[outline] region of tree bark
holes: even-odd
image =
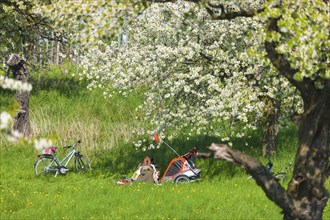
[[[30,92],[26,91],[17,91],[16,94],[16,99],[19,105],[19,109],[14,119],[13,127],[14,129],[19,131],[24,137],[26,137],[30,136],[31,128],[30,130],[29,109],[29,98]],[[29,78],[30,78],[28,69],[26,68],[26,64],[24,60],[23,60],[16,54],[12,54],[9,58],[7,62],[7,64],[12,72],[15,79],[24,82],[29,82]]]
[[[264,98],[265,106],[265,110],[264,115],[265,119],[264,124],[265,125],[263,134],[262,151],[262,156],[266,156],[268,157],[275,154],[276,152],[276,138],[278,133],[279,125],[279,120],[280,102],[268,96]]]
[[[290,182],[288,188],[288,192],[295,198],[294,208],[292,213],[284,213],[285,219],[297,219],[297,216],[302,219],[322,219],[322,214],[327,202],[329,198],[329,194],[324,185],[327,178],[329,165],[329,140],[330,118],[329,112],[330,106],[330,83],[329,81],[325,83],[325,89],[317,91],[316,89],[310,93],[316,95],[303,96],[305,106],[304,107],[304,113],[299,130],[299,146],[296,157],[293,178]]]

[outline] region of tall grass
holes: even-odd
[[[79,139],[83,140],[80,149],[92,160],[93,173],[89,175],[75,174],[71,163],[67,175],[54,178],[36,178],[33,172],[33,166],[38,152],[31,146],[9,144],[2,135],[0,141],[0,205],[1,219],[167,219],[280,219],[281,215],[278,207],[268,200],[262,191],[243,170],[227,162],[213,159],[195,161],[197,166],[202,169],[203,182],[175,187],[172,183],[165,183],[161,186],[142,184],[121,187],[115,184],[117,180],[131,175],[146,154],[153,156],[162,173],[171,159],[176,155],[163,144],[160,148],[144,151],[136,151],[132,143],[137,137],[132,130],[140,126],[146,126],[144,122],[137,119],[140,113],[133,110],[142,102],[143,94],[135,94],[125,97],[119,95],[110,100],[104,100],[101,90],[86,91],[86,83],[64,74],[62,70],[54,68],[47,73],[32,73],[33,90],[30,99],[30,113],[33,137],[53,137],[57,146],[65,146]],[[293,161],[296,144],[296,126],[281,129],[277,142],[278,152],[272,159],[274,163],[274,171],[280,171],[288,163]],[[188,140],[183,136],[166,142],[181,154],[185,153],[196,145],[200,151],[207,151],[207,147],[213,142],[220,142],[217,138],[209,136],[197,136]],[[261,150],[254,146],[260,146],[261,138],[260,131],[251,132],[252,139],[233,139],[234,147],[260,159],[263,164],[268,160],[261,157]],[[15,92],[0,90],[0,110],[9,108],[13,113],[17,107],[14,102]],[[330,218],[330,208],[326,208],[324,218]],[[64,149],[58,148],[59,154],[65,155]],[[330,189],[330,184],[327,180],[327,188]],[[250,147],[244,146],[248,141]],[[287,180],[282,186],[288,185]]]
[[[87,91],[85,84],[78,81],[71,77],[53,78],[46,78],[40,78],[35,82],[36,88],[36,92],[31,94],[31,121],[33,128],[34,136],[54,136],[58,138],[60,146],[73,139],[80,138],[89,149],[103,148],[110,149],[114,146],[117,146],[121,140],[128,141],[132,141],[132,130],[141,124],[135,119],[138,115],[134,110],[140,102],[141,97],[134,95],[127,97],[123,97],[119,95],[113,99],[109,100],[104,99],[101,90]]]

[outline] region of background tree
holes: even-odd
[[[16,99],[20,107],[15,118],[13,127],[15,131],[19,131],[22,136],[30,136],[29,105],[29,95],[32,87],[29,83],[29,71],[28,69],[36,63],[34,60],[38,54],[38,58],[42,63],[43,46],[39,44],[39,39],[44,39],[58,41],[62,41],[63,37],[63,32],[59,31],[57,32],[53,30],[51,21],[47,18],[43,17],[38,14],[34,13],[33,8],[36,3],[49,3],[50,1],[15,0],[14,0],[4,0],[0,2],[0,56],[2,59],[3,65],[0,66],[0,75],[7,75],[1,79],[0,86],[6,89],[9,84],[9,88],[14,87],[9,83],[12,82],[17,85],[29,85],[27,89],[20,86],[14,86],[16,91]],[[18,81],[13,81],[6,77],[12,76]],[[7,73],[13,73],[12,75]]]
[[[285,92],[281,87],[289,82],[277,76],[267,63],[247,55],[245,51],[259,40],[254,37],[250,41],[245,37],[248,29],[259,27],[258,22],[251,19],[239,19],[235,22],[219,21],[211,21],[206,11],[200,12],[196,5],[189,3],[182,3],[178,5],[168,4],[153,5],[138,15],[134,21],[126,22],[122,29],[126,31],[129,38],[128,46],[124,47],[118,45],[117,39],[113,41],[98,41],[96,46],[89,48],[89,52],[83,56],[82,63],[84,71],[78,76],[89,79],[89,89],[103,87],[107,96],[119,91],[125,93],[143,86],[148,89],[144,105],[140,107],[146,111],[146,119],[150,121],[152,127],[160,127],[172,136],[176,136],[183,130],[189,130],[189,136],[210,134],[222,137],[224,141],[245,136],[248,130],[255,129],[257,124],[261,121],[268,125],[265,130],[265,147],[272,146],[272,150],[264,150],[265,154],[275,152],[275,134],[273,127],[278,127],[279,115],[280,105],[275,106],[269,105],[265,96],[282,103],[283,113],[291,109],[288,99],[292,99],[292,88],[285,85]],[[265,121],[263,114],[271,114],[270,111],[277,111],[272,121]]]
[[[30,136],[31,132],[29,116],[29,101],[30,91],[18,90],[16,92],[16,99],[19,104],[19,109],[15,117],[15,119],[13,125],[13,129],[17,130],[18,131],[25,137],[26,137]],[[9,58],[7,62],[6,62],[9,67],[11,72],[12,72],[15,79],[24,83],[29,83],[30,76],[29,71],[24,60],[20,58],[17,54],[12,54]]]

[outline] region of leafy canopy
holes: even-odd
[[[265,57],[264,41],[272,41],[276,43],[276,50],[287,58],[293,68],[298,70],[294,77],[297,81],[307,77],[315,80],[317,88],[322,88],[323,80],[330,78],[327,66],[329,39],[326,3],[320,0],[314,1],[301,0],[297,1],[285,0],[279,6],[277,1],[262,2],[234,1],[227,4],[223,11],[217,12],[211,3],[194,4],[187,1],[147,5],[138,1],[58,1],[52,4],[40,7],[36,11],[52,18],[58,26],[71,33],[72,39],[87,47],[82,64],[84,70],[79,76],[90,80],[89,88],[104,87],[104,96],[110,96],[114,92],[127,93],[142,87],[147,91],[145,101],[141,109],[146,112],[145,119],[150,121],[152,127],[172,128],[172,134],[188,128],[191,134],[216,134],[226,140],[233,136],[242,137],[247,129],[255,128],[256,123],[267,109],[263,97],[275,98],[282,101],[282,111],[289,113],[299,110],[299,105],[293,109],[294,92],[287,80],[280,76]],[[218,12],[220,17],[227,12],[240,11],[242,8],[259,12],[254,18],[240,17],[229,20],[212,20]],[[278,19],[278,28],[276,32],[267,30],[269,19]],[[224,126],[231,127],[236,124],[240,126],[239,132],[233,129],[228,134]],[[122,44],[123,32],[128,39],[125,45]],[[118,33],[122,34],[117,38]]]

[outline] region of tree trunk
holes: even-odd
[[[17,91],[16,94],[16,99],[19,105],[19,109],[16,116],[15,117],[14,121],[13,126],[14,129],[19,131],[25,137],[31,136],[30,135],[30,131],[31,131],[30,127],[29,114],[29,97],[30,93],[27,91]],[[15,79],[24,82],[29,82],[29,72],[26,67],[25,61],[20,58],[17,54],[12,54],[8,60],[7,63],[10,69],[13,73]]]
[[[262,151],[262,156],[266,156],[268,157],[275,154],[276,152],[276,145],[275,141],[278,133],[279,120],[280,102],[268,96],[264,98],[265,106],[265,110],[264,115],[265,119],[264,126],[265,124],[263,136]]]
[[[329,165],[329,142],[330,116],[329,112],[330,106],[330,82],[326,82],[323,90],[315,90],[305,97],[303,94],[305,113],[302,119],[299,130],[299,146],[296,157],[293,178],[289,184],[288,191],[294,198],[294,206],[291,213],[287,212],[284,212],[285,219],[322,219],[322,213],[330,196],[324,185],[327,178]]]
[[[286,59],[284,55],[280,54],[276,51],[277,43],[265,41],[265,47],[267,52],[267,56],[283,77],[286,77],[299,91],[303,100],[304,106],[304,110],[299,127],[299,143],[296,155],[293,177],[288,186],[288,194],[292,196],[292,201],[287,209],[283,209],[284,219],[322,219],[322,213],[330,195],[324,186],[327,176],[329,164],[329,132],[330,116],[329,112],[330,106],[330,79],[322,79],[323,89],[317,89],[315,86],[315,80],[311,78],[305,78],[301,81],[296,81],[293,76],[299,71],[292,68],[290,64]],[[271,19],[268,25],[269,30],[274,31],[278,30],[277,23],[277,19]]]

